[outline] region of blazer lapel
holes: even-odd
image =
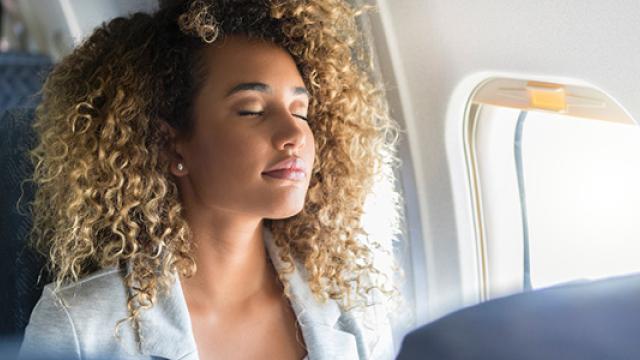
[[[176,273],[175,280],[168,294],[157,297],[157,303],[149,309],[141,311],[140,316],[141,351],[143,355],[174,360],[198,360],[197,348],[192,330],[190,317],[178,275]],[[131,271],[131,267],[128,263],[128,271]]]
[[[295,271],[286,276],[290,284],[291,294],[290,302],[299,323],[307,349],[309,360],[359,359],[356,338],[354,334],[341,330],[335,327],[340,320],[341,312],[339,306],[335,300],[330,299],[324,304],[317,301],[307,283],[305,268],[294,258]],[[270,231],[265,226],[263,234],[266,248],[276,271],[281,272],[286,266],[279,257],[280,249],[275,245]]]

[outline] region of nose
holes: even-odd
[[[275,123],[277,123],[274,128],[273,139],[274,147],[278,150],[284,150],[291,149],[296,153],[306,145],[307,137],[304,127],[307,126],[305,121],[291,114],[286,108],[278,112],[278,114],[273,114],[277,117]]]

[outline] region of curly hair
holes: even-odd
[[[376,178],[394,176],[383,169],[399,161],[394,153],[399,128],[389,114],[382,86],[372,79],[373,63],[356,19],[372,6],[365,5],[357,8],[341,0],[295,1],[272,0],[234,1],[179,1],[152,14],[138,13],[105,22],[55,67],[42,87],[42,102],[37,108],[34,126],[39,144],[29,152],[35,167],[33,179],[38,188],[32,205],[33,224],[30,243],[47,258],[47,267],[54,277],[57,288],[104,267],[130,265],[133,269],[123,279],[130,292],[128,303],[129,317],[117,323],[130,319],[139,331],[139,313],[154,305],[159,292],[168,291],[177,270],[186,277],[196,272],[190,228],[183,215],[177,186],[169,172],[165,150],[169,140],[158,124],[162,119],[184,134],[192,133],[193,101],[206,76],[202,53],[208,44],[235,33],[279,44],[291,54],[311,95],[309,124],[316,140],[316,157],[303,210],[288,219],[264,221],[289,268],[280,277],[287,296],[291,296],[285,274],[293,271],[294,258],[304,265],[311,290],[320,302],[335,298],[344,309],[365,305],[372,288],[390,296],[398,292],[374,260],[374,252],[381,243],[367,234],[362,225],[363,206]]]

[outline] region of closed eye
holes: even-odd
[[[238,112],[238,115],[243,116],[252,116],[261,115],[265,112],[262,111],[258,112],[245,111],[242,111]]]
[[[263,115],[264,112],[262,111],[258,112],[244,111],[239,111],[238,114],[240,116],[259,116]],[[308,121],[308,118],[304,116],[295,114],[293,115],[305,121]]]

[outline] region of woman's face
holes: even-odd
[[[221,44],[215,43],[206,50],[207,78],[195,101],[193,137],[176,143],[176,151],[184,167],[181,172],[172,164],[172,172],[179,177],[179,185],[185,206],[199,209],[208,208],[235,214],[271,219],[288,218],[302,210],[315,154],[314,137],[306,120],[309,100],[304,83],[292,57],[286,50],[274,44],[249,39],[243,36],[228,36]],[[282,161],[296,158],[296,163],[285,167],[301,168],[304,172],[286,171],[266,172]]]

